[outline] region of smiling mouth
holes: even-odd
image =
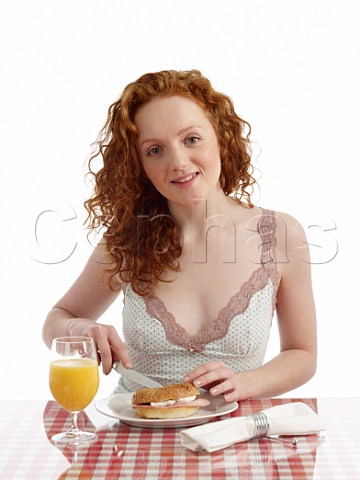
[[[196,172],[180,179],[176,180],[172,180],[171,183],[180,184],[182,184],[190,181],[194,179],[199,173],[200,172]]]

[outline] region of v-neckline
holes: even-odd
[[[247,309],[254,294],[265,288],[271,278],[273,285],[273,292],[276,295],[278,280],[278,273],[276,268],[269,270],[265,268],[261,264],[241,286],[237,293],[232,296],[224,307],[219,312],[217,317],[204,326],[196,335],[191,335],[186,331],[184,327],[177,323],[174,316],[167,308],[163,301],[156,296],[151,296],[144,298],[148,314],[152,317],[160,321],[166,333],[168,340],[172,343],[185,348],[192,352],[201,352],[208,343],[222,338],[226,335],[232,321],[236,317],[244,313]],[[275,300],[273,294],[273,310],[275,306]]]
[[[257,228],[262,241],[261,264],[241,285],[239,289],[228,301],[215,318],[206,325],[195,335],[188,334],[184,327],[177,323],[175,316],[169,311],[163,301],[155,295],[148,296],[143,298],[148,314],[152,317],[160,321],[170,342],[181,347],[183,347],[192,352],[201,352],[208,343],[221,338],[225,336],[233,319],[246,311],[254,294],[265,288],[270,278],[273,287],[272,302],[273,312],[275,308],[277,288],[280,280],[280,275],[276,267],[275,244],[276,246],[275,231],[276,225],[273,211],[263,209],[263,213],[260,218]]]

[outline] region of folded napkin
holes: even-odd
[[[199,426],[187,429],[180,432],[182,445],[187,448],[193,451],[199,451],[204,450],[211,452],[223,449],[233,444],[251,439],[257,436],[258,431],[255,418],[257,414],[240,417],[236,417]],[[304,435],[317,433],[324,429],[323,422],[313,410],[307,405],[301,402],[295,402],[281,405],[262,410],[261,418],[265,418],[263,414],[266,415],[267,422],[266,435]]]

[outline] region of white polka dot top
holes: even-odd
[[[276,302],[276,295],[280,277],[276,267],[275,246],[275,230],[276,226],[274,214],[271,210],[264,210],[258,224],[258,231],[262,241],[261,264],[220,312],[217,319],[211,323],[196,336],[192,337],[180,326],[161,300],[154,296],[144,298],[135,293],[129,284],[124,287],[123,337],[133,363],[134,369],[165,385],[171,383],[181,383],[187,373],[203,363],[212,360],[221,360],[235,371],[243,371],[253,369],[262,365],[264,358]],[[143,387],[121,376],[114,393],[131,392]]]

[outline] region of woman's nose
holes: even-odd
[[[188,161],[188,156],[186,151],[183,150],[185,149],[179,148],[174,148],[171,153],[171,165],[174,171],[175,170],[180,170],[184,168],[187,164],[189,160]]]

